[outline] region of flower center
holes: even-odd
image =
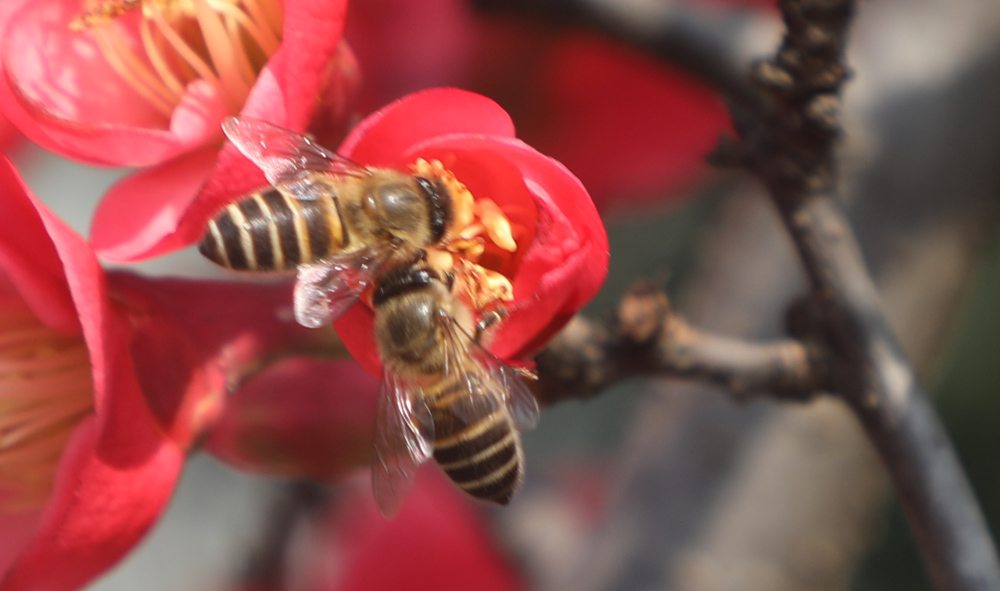
[[[453,222],[440,247],[428,249],[428,262],[439,271],[449,271],[455,274],[460,297],[475,310],[482,312],[514,299],[512,281],[491,265],[484,264],[486,252],[509,254],[516,252],[518,247],[514,239],[511,224],[498,205],[492,200],[485,198],[475,199],[469,190],[440,161],[419,159],[412,167],[413,174],[426,178],[436,179],[446,186],[452,198],[452,212]]]
[[[203,80],[214,86],[232,115],[238,113],[263,66],[280,45],[283,15],[280,0],[83,0],[83,12],[68,24],[72,31],[85,31],[91,35],[107,62],[130,87],[168,118],[182,98],[188,84],[196,80]],[[124,24],[137,11],[138,42],[131,22]]]
[[[51,489],[59,459],[73,430],[83,418],[93,412],[94,402],[91,368],[87,348],[81,337],[65,337],[42,325],[30,312],[20,309],[0,312],[0,512],[18,512],[37,508],[44,504]]]

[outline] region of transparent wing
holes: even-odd
[[[223,130],[232,143],[261,169],[270,183],[283,188],[300,199],[313,200],[326,196],[327,187],[324,183],[316,182],[310,172],[323,172],[332,174],[363,177],[371,175],[369,170],[336,153],[321,146],[304,136],[262,121],[249,118],[229,117],[222,122]]]
[[[537,424],[540,410],[537,401],[519,374],[517,370],[506,364],[483,346],[451,317],[450,338],[462,344],[455,349],[463,348],[468,351],[467,356],[476,367],[477,379],[487,385],[482,389],[499,394],[518,429],[523,430],[533,429]],[[463,363],[468,367],[470,360]]]
[[[325,325],[339,317],[353,305],[375,278],[377,272],[387,255],[385,245],[378,245],[357,252],[329,258],[317,263],[300,265],[294,290],[294,312],[296,320],[300,325],[311,328],[315,328]]]
[[[505,402],[515,424],[520,431],[536,428],[539,417],[539,407],[537,401],[527,386],[517,370],[505,364],[501,360],[485,349],[481,349],[482,353],[490,358],[496,364],[490,371],[491,378],[501,384],[501,388],[505,395]]]
[[[391,372],[386,370],[384,374],[379,397],[374,436],[374,457],[372,471],[374,497],[380,511],[387,519],[395,516],[412,484],[419,466],[433,456],[433,423],[430,411],[419,395],[419,391]]]
[[[514,370],[476,342],[458,323],[454,318],[447,317],[445,334],[447,340],[444,372],[447,380],[456,380],[468,394],[450,408],[458,418],[470,422],[477,421],[505,405],[518,429],[531,429],[537,424],[539,411],[536,400]]]

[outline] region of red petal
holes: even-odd
[[[325,362],[292,359],[281,363],[249,381],[227,399],[223,414],[206,445],[215,456],[240,468],[266,474],[328,480],[343,477],[349,470],[369,465],[378,383],[353,361]]]
[[[17,235],[33,237],[35,244],[17,244],[41,259],[44,277],[53,248],[65,271],[63,289],[69,292],[88,347],[94,383],[95,416],[79,424],[60,461],[54,489],[35,533],[0,584],[1,591],[21,590],[62,591],[80,587],[115,562],[139,539],[162,509],[177,479],[183,458],[181,451],[166,440],[145,405],[127,350],[129,330],[123,319],[112,312],[102,271],[87,244],[19,185],[5,195],[5,203],[18,218],[2,218],[21,230]],[[15,187],[16,173],[6,160],[1,172],[8,188]],[[37,283],[15,280],[15,284],[29,286],[35,291],[23,292],[31,302],[32,294],[44,294],[53,288],[37,289]],[[12,233],[2,232],[0,242],[6,242]],[[44,225],[47,237],[37,230]]]
[[[44,324],[67,334],[80,334],[81,327],[66,278],[62,263],[49,235],[36,210],[34,203],[27,196],[27,188],[11,162],[5,156],[0,158],[0,194],[4,195],[0,202],[0,267],[14,284],[24,300]]]
[[[550,338],[597,293],[606,278],[610,254],[606,232],[592,200],[579,180],[560,163],[541,154],[518,140],[497,140],[495,148],[497,155],[517,164],[534,197],[539,210],[536,238],[525,255],[514,283],[516,300],[509,317],[498,330],[490,350],[502,358],[516,358],[532,354]]]
[[[498,137],[514,138],[514,127],[509,115],[492,100],[481,95],[458,89],[445,88],[429,90],[409,95],[387,106],[366,118],[351,133],[338,150],[342,154],[362,164],[370,166],[390,166],[416,144],[437,136],[452,134],[480,134]]]
[[[287,0],[284,7],[283,38],[281,46],[262,71],[240,115],[259,118],[298,132],[304,131],[312,120],[318,99],[323,93],[326,76],[331,60],[336,56],[342,33],[347,4],[346,0]]]
[[[184,247],[196,240],[204,226],[203,221],[197,236],[178,233],[179,223],[215,168],[217,152],[215,148],[209,147],[191,152],[163,165],[137,172],[116,183],[105,195],[96,210],[91,223],[90,236],[94,248],[104,260],[116,262],[129,262],[151,257]]]
[[[115,402],[106,420],[88,419],[78,427],[64,452],[52,497],[45,510],[39,527],[30,543],[0,583],[1,591],[68,591],[79,588],[113,565],[137,542],[163,510],[177,480],[183,460],[183,453],[160,438],[143,407],[136,386],[123,384],[110,398]]]
[[[139,96],[112,70],[88,34],[70,32],[68,22],[81,11],[78,0],[44,0],[26,4],[6,21],[2,44],[2,58],[5,76],[0,87],[0,101],[7,116],[31,139],[44,147],[71,158],[96,163],[146,166],[170,159],[183,151],[219,135],[217,127],[220,118],[217,97],[196,91],[185,97],[179,121],[171,122]],[[218,118],[213,124],[191,125],[192,113]]]
[[[5,574],[30,540],[40,521],[41,510],[31,512],[10,514],[0,514],[0,530],[3,534],[0,538],[0,572]]]
[[[259,371],[262,362],[300,353],[313,355],[317,351],[336,351],[341,343],[332,329],[313,330],[298,325],[288,315],[292,294],[291,282],[248,283],[244,281],[215,281],[162,278],[153,279],[121,271],[112,271],[108,278],[113,300],[128,308],[132,331],[129,348],[133,363],[141,369],[138,378],[150,409],[166,435],[179,445],[186,448],[201,440],[219,418],[232,385]]]
[[[621,200],[638,198],[664,200],[669,191],[691,181],[706,170],[704,157],[717,143],[719,134],[728,129],[730,119],[724,104],[713,91],[680,72],[639,53],[594,36],[579,34],[564,38],[546,58],[539,78],[542,84],[540,101],[547,106],[544,117],[523,128],[521,137],[537,148],[551,155],[576,172],[602,206]]]
[[[374,336],[374,318],[372,310],[366,306],[360,303],[353,306],[334,323],[337,334],[341,336],[344,346],[353,358],[367,371],[373,376],[382,377],[382,366]]]
[[[331,569],[321,564],[313,565],[315,570],[306,588],[358,591],[396,589],[448,591],[509,591],[525,588],[519,575],[496,545],[487,524],[469,499],[436,470],[423,470],[399,513],[391,522],[382,518],[375,506],[370,490],[366,486],[350,496],[327,526],[336,548],[342,550],[343,560],[334,580],[329,580]]]

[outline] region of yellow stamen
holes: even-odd
[[[90,34],[111,67],[132,89],[159,112],[169,118],[183,97],[187,84],[200,79],[213,85],[231,113],[235,114],[240,110],[265,63],[280,45],[283,14],[280,0],[86,0],[83,13],[70,22],[69,29]],[[118,20],[140,8],[137,28],[138,47],[128,41],[124,27],[129,25]]]
[[[461,277],[466,296],[475,309],[480,310],[488,309],[498,302],[508,302],[514,300],[513,287],[509,279],[500,273],[463,259],[461,263]]]
[[[69,437],[81,420],[93,412],[93,380],[87,348],[81,337],[67,337],[41,325],[33,315],[21,309],[0,311],[0,436],[0,511],[9,512],[29,510],[41,506],[50,492],[58,463]]]
[[[231,18],[238,26],[242,26],[252,37],[261,49],[266,53],[270,54],[277,50],[280,40],[269,27],[259,27],[257,18],[248,15],[235,6],[224,1],[210,1],[209,6],[214,10]],[[250,2],[249,7],[256,8],[256,3]],[[231,36],[236,39],[236,35]]]
[[[74,31],[81,31],[97,25],[109,22],[141,6],[141,0],[121,0],[117,2],[113,1],[100,3],[92,8],[87,9],[79,16],[73,19],[69,24],[69,28]],[[95,3],[89,2],[85,4],[93,5]]]
[[[175,103],[161,95],[160,88],[155,79],[146,75],[145,68],[141,67],[136,68],[135,56],[128,53],[121,53],[115,50],[117,42],[113,38],[114,32],[104,29],[95,32],[94,38],[99,48],[117,74],[134,90],[155,108],[162,113],[169,117]]]
[[[438,160],[418,159],[411,168],[415,175],[438,181],[446,187],[452,198],[452,222],[441,246],[428,250],[427,262],[440,272],[454,272],[457,292],[475,311],[482,312],[501,302],[508,302],[514,299],[511,280],[498,271],[481,265],[480,260],[487,248],[487,239],[502,250],[511,253],[516,252],[518,245],[514,239],[511,223],[497,204],[490,199],[482,197],[476,200],[466,186]]]
[[[162,46],[161,41],[155,38],[149,19],[143,19],[140,24],[140,31],[142,42],[152,65],[166,86],[171,92],[173,96],[173,103],[178,102],[184,91],[184,85],[178,77],[174,75],[162,52]]]
[[[159,31],[188,66],[192,68],[198,77],[218,85],[218,79],[211,68],[181,37],[167,22],[157,7],[153,5],[147,17],[155,23]]]
[[[236,57],[237,49],[242,52],[243,46],[239,39],[233,39],[227,33],[226,29],[218,15],[212,11],[205,0],[195,0],[197,20],[203,32],[206,45],[216,71],[223,85],[228,91],[225,95],[231,111],[238,112],[249,92],[250,87],[240,74]]]
[[[509,252],[514,252],[517,247],[513,237],[510,223],[496,203],[489,199],[483,199],[475,203],[474,213],[476,217],[482,220],[482,224],[492,241],[501,248]]]

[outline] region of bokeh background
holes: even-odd
[[[477,507],[494,549],[513,573],[495,588],[739,590],[929,589],[929,582],[882,469],[847,409],[829,399],[798,405],[739,399],[696,383],[656,380],[621,384],[592,400],[566,403],[544,410],[540,427],[525,436],[529,479],[509,509]],[[764,339],[781,335],[787,304],[803,291],[802,277],[788,243],[758,184],[739,171],[716,171],[699,164],[724,124],[707,88],[698,86],[698,76],[566,24],[508,11],[483,16],[462,2],[437,0],[422,3],[352,0],[348,39],[356,44],[369,109],[418,88],[455,84],[490,94],[512,113],[522,136],[576,169],[601,202],[611,237],[612,263],[608,284],[586,313],[598,318],[608,314],[627,285],[637,279],[658,279],[693,323],[721,332]],[[844,99],[843,193],[895,328],[931,391],[995,532],[1000,526],[1000,244],[997,237],[1000,190],[1000,3],[980,0],[883,0],[861,3],[848,54],[856,71]],[[313,504],[342,504],[365,485],[365,474],[310,496],[292,482],[238,473],[203,455],[191,460],[169,511],[135,553],[90,588],[94,591],[198,591],[234,588],[261,558],[283,518],[297,524],[286,537],[284,561],[342,562],[351,553],[301,524],[320,520]],[[772,50],[781,34],[776,12],[769,3],[716,0],[589,0],[643,17],[665,31],[696,30],[743,64]],[[81,167],[21,142],[12,155],[34,191],[84,236],[98,198],[123,172]],[[216,277],[217,272],[191,249],[142,264],[144,273]],[[401,552],[423,543],[418,531],[398,545]],[[283,588],[298,589],[293,567]],[[387,568],[403,563],[386,555]]]

